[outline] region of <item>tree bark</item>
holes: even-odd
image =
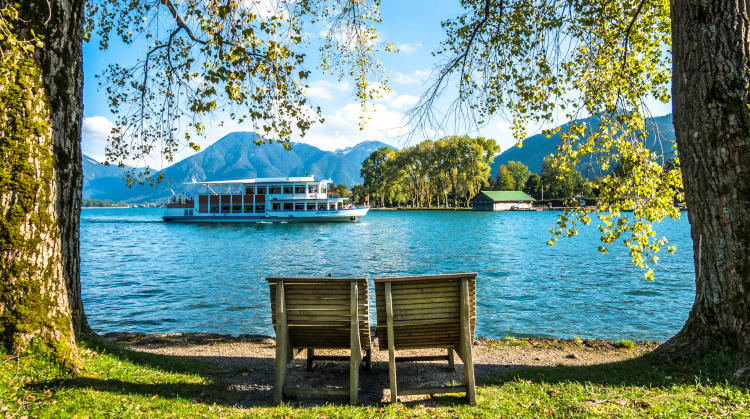
[[[673,78],[673,105],[675,130],[693,242],[696,273],[696,294],[693,307],[682,330],[661,349],[675,356],[693,355],[709,348],[716,341],[731,345],[737,353],[736,376],[748,375],[750,364],[750,70],[750,2],[741,0],[707,2],[696,0],[672,0]]]
[[[40,2],[26,0],[18,5],[20,19],[13,24],[18,39],[29,39],[32,32],[43,36],[43,44],[15,73],[15,79],[4,88],[3,103],[10,108],[0,122],[0,146],[6,178],[0,179],[0,245],[0,342],[16,353],[26,350],[32,338],[38,338],[51,349],[60,362],[75,368],[78,364],[76,337],[88,329],[81,298],[79,246],[79,234],[82,176],[80,140],[82,117],[82,45],[84,0],[51,0]]]

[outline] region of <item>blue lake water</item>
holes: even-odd
[[[579,237],[559,240],[553,247],[545,244],[558,213],[550,212],[453,212],[407,211],[371,212],[360,223],[285,224],[175,224],[161,222],[162,209],[83,209],[81,225],[81,250],[82,292],[89,323],[98,332],[123,331],[152,332],[181,331],[273,335],[266,276],[364,276],[369,278],[455,272],[478,272],[477,299],[477,335],[489,337],[520,336],[590,337],[665,340],[678,331],[687,317],[694,295],[692,247],[686,213],[681,220],[663,222],[656,227],[658,236],[665,236],[678,247],[674,256],[662,251],[654,282],[645,281],[642,271],[633,265],[623,245],[613,246],[607,255],[598,254],[598,230],[584,227]]]

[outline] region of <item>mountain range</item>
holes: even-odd
[[[257,137],[253,132],[234,132],[223,137],[205,149],[164,169],[164,181],[155,186],[137,185],[127,188],[123,177],[128,168],[104,165],[85,155],[83,161],[84,182],[83,198],[135,203],[164,201],[172,196],[171,188],[178,192],[194,193],[198,186],[183,184],[198,180],[224,180],[263,177],[279,177],[313,175],[318,179],[331,179],[336,183],[351,186],[362,181],[360,174],[361,163],[374,151],[388,144],[376,141],[363,142],[354,146],[334,151],[325,151],[305,143],[291,143],[291,149],[287,150],[279,143],[258,145],[253,144]],[[543,135],[534,135],[525,140],[522,147],[512,147],[496,157],[491,167],[491,174],[495,176],[499,166],[510,161],[519,161],[527,165],[532,172],[541,173],[543,159],[556,151],[555,147],[560,141],[560,134],[547,137]],[[647,120],[647,143],[655,152],[660,147],[656,133],[671,141],[675,137],[671,114]],[[587,118],[575,122],[584,121],[595,129],[598,125],[597,118]],[[562,131],[571,124],[562,125]]]
[[[531,136],[523,141],[522,147],[511,147],[495,158],[491,166],[491,172],[495,177],[499,166],[511,161],[518,161],[524,163],[534,173],[541,174],[542,165],[544,158],[557,152],[555,146],[561,143],[560,133],[565,131],[572,123],[568,123],[561,126],[557,134],[548,137],[542,134]],[[660,152],[661,145],[657,138],[657,133],[667,140],[675,140],[675,136],[673,124],[672,114],[647,119],[646,124],[647,137],[645,142],[652,151]],[[592,129],[598,129],[599,123],[598,119],[593,117],[573,121],[577,123],[584,122]],[[582,162],[578,169],[582,171],[586,163]]]
[[[194,192],[196,186],[182,184],[197,180],[224,180],[263,177],[279,177],[313,175],[318,179],[331,179],[336,183],[352,185],[362,182],[360,171],[362,161],[378,148],[389,145],[376,141],[369,141],[331,152],[303,143],[291,143],[291,149],[287,150],[279,143],[258,145],[253,144],[257,137],[253,132],[234,132],[223,137],[205,149],[164,169],[164,181],[154,186],[136,185],[127,189],[123,177],[128,169],[100,163],[85,155],[83,161],[84,184],[83,198],[133,203],[163,201],[172,196],[171,188],[178,192]]]

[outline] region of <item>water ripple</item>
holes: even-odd
[[[159,332],[188,331],[240,334],[273,334],[266,276],[365,276],[369,278],[464,271],[479,272],[477,291],[477,335],[495,337],[507,335],[647,339],[664,340],[679,330],[687,316],[694,296],[692,246],[687,219],[662,223],[655,229],[679,247],[675,255],[662,254],[654,283],[643,280],[643,272],[633,266],[626,251],[614,245],[607,256],[598,253],[598,231],[584,228],[579,238],[560,240],[554,247],[547,246],[548,228],[554,224],[556,213],[371,212],[365,222],[334,224],[173,224],[160,222],[161,209],[86,209],[82,211],[81,234],[82,292],[89,322],[98,332],[119,331]]]

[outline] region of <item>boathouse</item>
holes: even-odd
[[[494,211],[506,211],[516,209],[531,209],[535,200],[527,194],[521,191],[481,191],[479,195],[473,200],[472,210]]]

